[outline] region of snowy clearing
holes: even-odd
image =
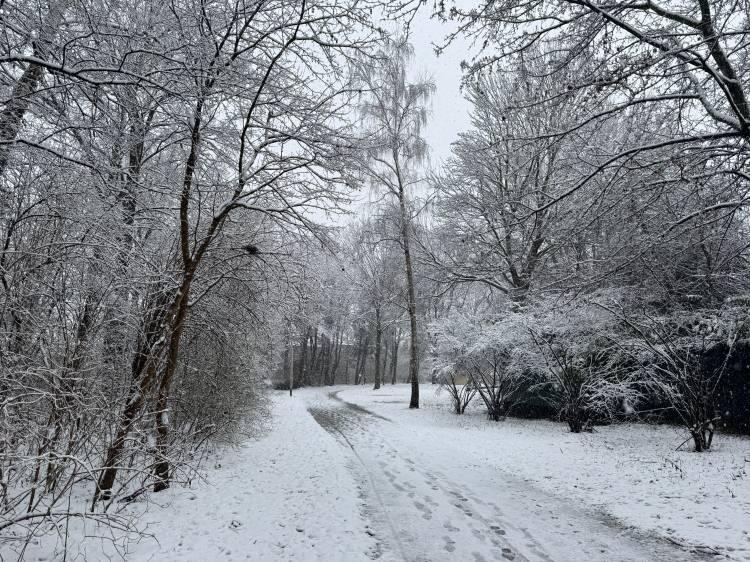
[[[129,561],[190,562],[256,560],[366,560],[376,546],[361,516],[357,490],[345,452],[307,413],[301,400],[280,394],[274,398],[273,427],[268,434],[235,450],[230,450],[207,466],[207,482],[195,484],[192,490],[175,488],[151,497],[152,503],[140,519],[139,526],[152,535],[123,549],[119,540],[119,553],[112,541],[91,539],[79,544],[83,528],[72,522],[67,560],[103,560],[105,556]],[[61,560],[64,537],[58,540],[51,535],[27,550],[23,561]],[[14,556],[0,547],[0,560],[16,560]],[[101,530],[89,524],[87,535]],[[143,510],[144,505],[129,508]]]
[[[633,424],[597,427],[595,433],[571,434],[565,424],[546,421],[510,419],[497,423],[485,420],[483,409],[475,402],[475,408],[462,417],[450,413],[447,394],[436,394],[434,387],[422,385],[422,410],[415,413],[402,406],[408,398],[408,386],[401,385],[373,391],[368,388],[346,388],[337,396],[392,419],[396,425],[409,424],[411,430],[403,433],[402,438],[414,437],[413,444],[435,461],[446,448],[459,447],[465,460],[465,473],[451,476],[465,480],[471,477],[477,462],[486,468],[520,478],[537,488],[612,516],[627,526],[653,532],[676,543],[698,547],[707,552],[719,552],[737,559],[750,559],[750,438],[720,434],[711,452],[703,454],[692,453],[689,443],[679,451],[674,450],[687,437],[680,427]]]
[[[125,559],[129,561],[288,560],[364,561],[507,560],[651,560],[750,559],[750,479],[750,439],[721,435],[711,453],[699,454],[674,450],[684,437],[676,428],[635,425],[602,427],[592,434],[569,434],[564,424],[513,419],[497,423],[486,421],[479,407],[460,418],[450,413],[446,395],[435,395],[434,388],[424,384],[422,410],[407,410],[408,384],[374,390],[362,387],[311,388],[297,391],[293,399],[281,392],[274,396],[273,426],[267,434],[225,454],[207,467],[207,480],[188,489],[172,489],[128,508],[144,511],[138,524],[152,535],[118,550],[110,539],[81,539],[85,527],[71,522],[67,560]],[[50,534],[28,547],[22,560],[61,560],[64,540]],[[102,532],[89,522],[85,535]],[[1,560],[18,559],[9,550]]]

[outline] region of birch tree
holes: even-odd
[[[417,174],[419,165],[424,161],[427,153],[427,145],[421,135],[421,130],[427,119],[427,109],[425,105],[434,90],[434,86],[430,81],[409,82],[407,78],[407,64],[412,52],[411,47],[404,40],[388,43],[387,49],[379,53],[375,64],[360,67],[361,78],[365,88],[361,109],[365,122],[371,129],[371,135],[368,141],[369,164],[364,172],[375,186],[383,189],[398,200],[400,221],[400,242],[403,250],[407,291],[407,304],[410,326],[410,347],[409,378],[411,386],[410,408],[419,408],[418,354],[419,350],[415,285],[412,250],[413,242],[412,209],[410,203],[410,191],[420,180]]]

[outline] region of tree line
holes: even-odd
[[[109,517],[112,507],[193,477],[208,443],[236,442],[266,418],[265,379],[282,369],[299,384],[410,382],[410,407],[419,408],[419,380],[439,382],[453,397],[458,414],[477,396],[493,420],[513,413],[557,417],[579,432],[595,423],[662,415],[684,425],[696,451],[710,448],[716,428],[726,424],[746,431],[747,408],[748,192],[747,10],[743,2],[692,0],[679,4],[583,0],[494,0],[469,8],[444,1],[433,8],[418,1],[181,0],[171,3],[21,0],[0,2],[0,513],[0,530],[23,542],[47,524],[62,530],[69,516]],[[438,50],[460,37],[471,39],[480,51],[464,64],[464,92],[471,108],[472,126],[458,136],[447,162],[430,168],[425,130],[434,83],[411,79],[409,42],[381,28],[383,16],[409,26],[418,10],[430,10],[455,28]],[[332,220],[346,211],[357,191],[370,193],[374,202],[343,226]],[[79,489],[87,489],[87,506],[64,507]]]
[[[438,6],[437,15],[457,25],[444,47],[457,37],[474,38],[482,51],[464,65],[464,93],[470,104],[472,124],[452,145],[452,155],[437,171],[415,166],[405,212],[397,207],[398,197],[383,197],[370,207],[371,218],[350,227],[350,237],[370,259],[382,250],[394,256],[407,239],[411,241],[417,326],[407,337],[416,342],[422,380],[439,380],[453,396],[458,414],[477,396],[494,420],[511,413],[558,417],[577,432],[614,419],[667,419],[684,425],[696,451],[709,449],[717,427],[746,431],[750,389],[744,367],[747,356],[748,225],[746,58],[747,16],[739,4],[698,0],[675,7],[653,3],[508,0],[467,9],[448,3]],[[358,317],[366,316],[376,342],[383,306],[396,304],[390,320],[403,326],[409,299],[389,280],[384,295],[367,271],[357,271],[358,304],[371,303]],[[385,177],[373,178],[373,193],[394,193]],[[380,263],[380,275],[391,280],[395,266]],[[395,157],[380,163],[384,170],[394,166]],[[398,92],[398,80],[382,81]]]
[[[305,271],[295,249],[329,237],[324,218],[343,209],[359,179],[362,143],[351,114],[363,87],[361,69],[385,38],[372,11],[389,8],[383,2],[243,0],[114,3],[22,0],[0,3],[0,370],[0,530],[18,544],[52,528],[64,533],[71,515],[114,521],[114,507],[195,477],[207,444],[233,443],[254,430],[268,415],[263,382],[282,356],[289,320],[295,312]],[[86,493],[88,506],[75,499]]]

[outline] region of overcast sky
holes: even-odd
[[[440,56],[435,55],[434,44],[442,44],[451,27],[429,17],[431,12],[428,6],[423,6],[412,23],[409,39],[414,48],[415,55],[409,70],[410,79],[415,81],[428,76],[435,82],[436,90],[431,101],[431,114],[426,129],[422,132],[430,146],[428,168],[435,170],[450,156],[452,144],[460,132],[468,129],[470,125],[469,114],[469,107],[460,90],[462,74],[460,66],[461,62],[471,58],[469,41],[456,41],[446,48]],[[359,213],[367,213],[371,206],[383,198],[383,191],[366,189],[353,197],[352,209]],[[347,222],[354,217],[339,218],[336,222]],[[391,26],[385,23],[386,28]]]
[[[450,155],[450,146],[460,131],[466,130],[469,126],[468,105],[460,91],[461,75],[460,64],[462,60],[469,60],[471,56],[469,52],[470,43],[463,41],[458,41],[452,44],[439,56],[435,55],[433,43],[442,44],[445,36],[451,28],[430,17],[429,6],[423,6],[412,24],[410,40],[414,47],[415,53],[411,75],[415,78],[426,75],[432,77],[436,85],[436,91],[432,101],[432,112],[425,136],[431,147],[431,167],[438,167],[440,162]]]

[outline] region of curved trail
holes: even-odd
[[[353,458],[352,467],[359,484],[364,513],[370,521],[370,531],[379,543],[373,558],[414,562],[455,561],[484,562],[509,560],[522,561],[647,561],[700,560],[705,558],[658,539],[623,529],[603,515],[589,512],[535,488],[517,478],[483,466],[481,458],[469,458],[462,449],[460,440],[443,439],[435,447],[419,426],[404,427],[374,412],[342,399],[337,391],[308,400],[308,410],[316,421],[350,451]]]

